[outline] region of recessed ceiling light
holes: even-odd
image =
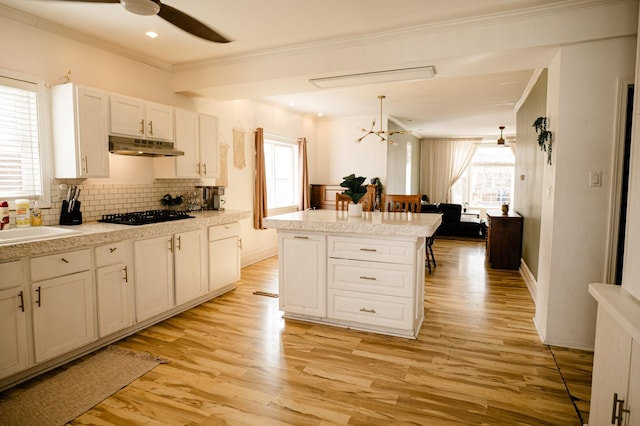
[[[158,34],[156,32],[152,31],[147,31],[145,34],[149,37],[153,39],[156,39],[154,38],[158,37]]]
[[[290,101],[289,104],[290,107],[294,107],[296,105],[294,101]]]
[[[322,112],[318,112],[320,113],[317,113],[318,118],[319,117],[323,117],[324,114]]]

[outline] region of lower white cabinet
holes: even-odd
[[[174,278],[175,286],[175,296],[177,305],[188,302],[207,293],[208,289],[207,280],[207,257],[206,253],[207,247],[207,238],[205,230],[195,230],[177,234],[173,236],[173,245],[175,268],[175,274]]]
[[[0,350],[0,378],[8,376],[29,366],[29,339],[27,323],[27,315],[31,314],[28,308],[27,295],[24,289],[24,275],[21,261],[15,261],[0,264],[0,342],[2,342],[2,350]]]
[[[99,337],[103,337],[126,328],[134,324],[135,318],[135,305],[132,244],[129,240],[101,246],[95,248],[98,329]]]
[[[589,290],[599,303],[598,307],[590,405],[589,424],[598,426],[613,424],[627,426],[640,425],[640,301],[632,298],[626,291],[618,286],[602,284],[591,284]]]
[[[209,250],[209,291],[213,292],[237,281],[240,279],[241,261],[240,224],[237,222],[229,224],[210,226],[208,230]]]
[[[95,340],[95,301],[91,275],[91,257],[89,249],[80,250],[33,258],[30,262],[31,278],[31,306],[32,304],[35,361],[40,362],[54,357],[78,348]]]
[[[168,310],[174,306],[173,275],[173,237],[168,235],[147,239],[134,241],[134,265],[136,320],[142,321]]]
[[[280,308],[287,314],[297,314],[322,318],[326,316],[326,239],[325,235],[309,233],[278,232],[279,246],[279,300]]]

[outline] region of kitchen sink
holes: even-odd
[[[0,244],[6,244],[24,242],[48,239],[80,234],[82,232],[74,230],[50,226],[38,226],[36,227],[14,228],[0,231]]]

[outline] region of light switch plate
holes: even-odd
[[[602,184],[602,172],[600,171],[592,171],[590,172],[589,181],[589,186],[592,187],[600,187]]]

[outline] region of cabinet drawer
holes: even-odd
[[[330,258],[328,264],[328,284],[330,288],[404,297],[411,297],[413,293],[413,267],[409,265],[335,259]]]
[[[362,260],[393,263],[407,264],[409,265],[413,263],[415,258],[415,242],[411,241],[348,237],[329,236],[328,241],[328,253],[329,257],[348,259]]]
[[[95,248],[96,263],[96,267],[100,267],[113,264],[128,262],[131,258],[131,241],[122,241],[109,244]]]
[[[231,223],[222,225],[210,226],[208,229],[208,241],[214,241],[240,235],[240,223],[238,222]]]
[[[412,328],[413,324],[412,300],[409,298],[402,298],[364,293],[330,289],[328,292],[328,317],[333,319],[351,321],[357,322],[374,326],[408,329]]]
[[[30,263],[31,277],[32,281],[37,281],[82,271],[89,270],[91,265],[90,250],[87,249],[70,252],[59,253],[57,254],[33,258]]]
[[[0,290],[2,290],[20,286],[22,285],[24,280],[23,267],[22,261],[11,261],[13,262],[0,263]]]

